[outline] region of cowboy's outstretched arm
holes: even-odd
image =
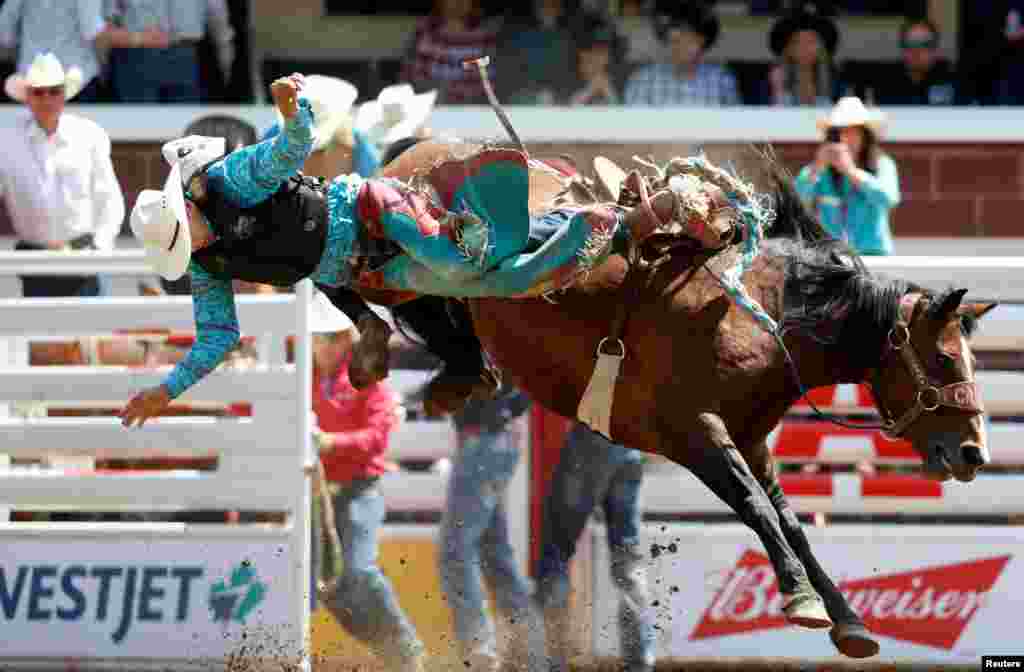
[[[196,340],[184,359],[177,364],[163,382],[169,393],[170,398],[174,399],[205,376],[219,364],[239,340],[239,330],[231,281],[214,277],[193,261],[190,265],[194,317],[196,326]]]
[[[141,426],[150,418],[161,414],[173,399],[200,380],[218,365],[239,340],[239,331],[231,281],[213,277],[193,261],[189,267],[192,285],[193,308],[196,325],[196,340],[186,357],[178,363],[161,384],[141,391],[130,400],[121,414],[124,427]]]
[[[259,143],[238,149],[212,165],[207,171],[207,177],[213,188],[218,189],[231,201],[242,207],[251,207],[267,199],[280,187],[282,183],[301,169],[312,148],[312,112],[307,100],[299,98],[297,113],[285,122],[283,132]]]

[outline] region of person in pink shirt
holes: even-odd
[[[317,425],[314,435],[335,510],[335,524],[342,548],[343,571],[324,598],[325,606],[346,630],[369,647],[389,671],[418,672],[423,668],[423,646],[414,627],[401,609],[390,583],[377,565],[378,531],[386,516],[385,502],[378,486],[379,476],[397,467],[385,458],[391,434],[401,420],[397,396],[386,382],[381,381],[357,391],[347,376],[354,336],[353,323],[331,304],[326,296],[317,291],[312,307],[313,355],[313,410]],[[319,534],[313,533],[314,577],[320,561]]]

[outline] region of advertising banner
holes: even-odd
[[[298,634],[285,624],[294,611],[293,564],[285,536],[231,534],[221,538],[212,535],[123,533],[86,536],[79,533],[23,535],[9,530],[0,535],[0,658],[26,657],[179,659],[221,657],[251,653],[287,657],[297,652]]]
[[[838,525],[826,528],[804,527],[816,556],[882,646],[877,660],[964,663],[977,663],[981,656],[1020,652],[1024,608],[1024,527],[911,526],[899,525]],[[644,550],[649,554],[648,577],[661,657],[779,657],[820,659],[838,657],[826,630],[811,631],[786,624],[775,575],[758,538],[741,525],[647,524],[643,536]],[[618,654],[617,606],[618,598],[609,574],[609,560],[603,530],[593,530],[593,626],[595,655]]]

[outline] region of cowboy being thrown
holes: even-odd
[[[215,368],[240,337],[232,289],[233,278],[288,287],[308,276],[332,298],[353,282],[359,247],[369,237],[393,242],[403,253],[382,269],[384,286],[425,295],[466,296],[520,296],[552,272],[550,265],[527,263],[539,231],[565,230],[561,227],[626,229],[639,240],[672,221],[680,206],[670,190],[656,192],[644,206],[629,210],[612,205],[553,209],[531,218],[526,206],[526,156],[514,150],[484,150],[466,160],[465,165],[484,178],[476,183],[466,180],[467,193],[447,210],[422,191],[396,180],[339,176],[327,184],[298,173],[312,148],[310,103],[300,95],[305,81],[300,73],[274,81],[270,93],[285,122],[280,135],[225,155],[223,141],[193,136],[167,143],[161,151],[172,167],[163,191],[141,191],[131,215],[131,229],[144,246],[148,262],[164,279],[173,280],[190,273],[197,335],[193,348],[160,385],[144,390],[131,399],[121,416],[126,427],[141,425]],[[386,351],[387,340],[368,338],[369,342]],[[521,191],[507,188],[505,183],[523,186]]]

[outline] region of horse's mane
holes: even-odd
[[[790,175],[773,159],[766,156],[776,218],[762,249],[764,254],[783,259],[786,265],[781,326],[783,332],[800,329],[822,343],[840,348],[850,356],[851,364],[869,366],[877,356],[879,346],[897,320],[900,301],[908,292],[919,292],[929,298],[928,316],[934,316],[952,290],[936,293],[915,284],[870,273],[857,252],[844,242],[830,236],[796,192]],[[960,322],[964,333],[970,336],[975,326],[975,320],[965,318]]]

